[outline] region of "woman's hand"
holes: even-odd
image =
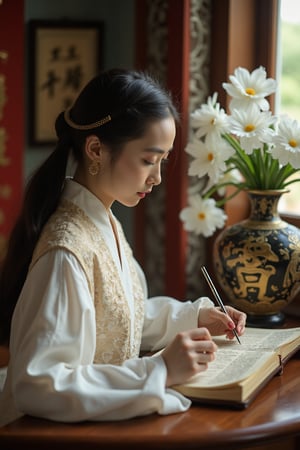
[[[205,328],[198,328],[195,329],[179,333],[177,335],[171,343],[163,350],[162,355],[167,368],[167,377],[166,386],[183,383],[194,375],[207,369],[208,363],[214,360],[217,347],[215,343],[211,339],[209,331]]]
[[[239,336],[243,334],[245,330],[246,318],[246,314],[237,310],[234,308],[229,306],[225,306],[228,313],[228,315],[221,311],[219,307],[215,307],[205,308],[200,309],[198,319],[198,327],[205,327],[209,330],[210,334],[214,336],[221,335],[225,334],[229,339],[233,339],[235,337],[233,331],[234,328]]]

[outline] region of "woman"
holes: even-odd
[[[59,115],[56,122],[58,141],[54,151],[32,178],[27,188],[22,212],[13,232],[1,278],[1,319],[2,341],[10,342],[10,359],[6,382],[1,400],[5,412],[1,412],[2,421],[6,422],[23,413],[59,421],[70,422],[88,420],[119,420],[152,413],[167,414],[186,410],[191,402],[172,389],[172,385],[184,382],[193,375],[206,369],[217,348],[210,335],[225,334],[232,339],[234,327],[240,336],[244,331],[245,315],[228,307],[230,317],[215,308],[208,298],[183,303],[167,297],[148,298],[143,273],[133,257],[119,224],[110,209],[115,200],[129,207],[135,206],[161,182],[161,166],[172,150],[176,129],[177,114],[169,96],[154,80],[144,74],[122,70],[111,70],[97,76],[85,87],[72,107]],[[66,179],[66,166],[71,154],[77,163],[73,178]],[[153,356],[139,357],[141,349],[154,351],[162,348],[162,352]]]

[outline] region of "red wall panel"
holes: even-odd
[[[22,194],[23,180],[24,127],[24,47],[25,37],[24,14],[24,0],[0,0],[0,124],[0,261],[3,254],[6,242],[19,209]]]

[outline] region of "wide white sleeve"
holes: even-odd
[[[183,302],[167,296],[158,296],[148,298],[145,303],[145,318],[143,331],[142,350],[154,351],[165,347],[175,336],[179,332],[198,327],[198,317],[201,312],[201,308],[208,307],[213,307],[214,303],[207,297],[201,297],[194,301],[185,301]],[[146,280],[143,271],[137,262],[137,269],[142,284],[144,288],[145,298],[147,298],[148,294]]]
[[[190,406],[190,401],[173,390],[165,388],[166,368],[161,356],[138,358],[126,361],[122,366],[106,365],[93,363],[95,347],[95,313],[87,282],[80,265],[74,257],[60,250],[51,252],[41,258],[31,271],[25,284],[14,314],[11,343],[11,355],[8,376],[16,408],[23,413],[59,421],[67,422],[89,420],[119,420],[153,413],[166,414],[184,411]]]
[[[178,332],[187,330],[197,328],[198,324],[198,315],[201,314],[201,308],[214,306],[212,301],[207,297],[202,297],[194,301],[188,301],[182,302],[173,298],[162,296],[149,298],[146,302],[146,311],[143,331],[142,350],[148,350],[152,351],[160,349],[164,347],[175,337]]]

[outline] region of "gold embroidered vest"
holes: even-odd
[[[121,225],[117,222],[120,245],[124,247],[130,270],[132,282],[134,299],[134,330],[134,336],[131,337],[131,323],[129,307],[121,281],[119,277],[117,268],[105,241],[102,235],[84,211],[68,200],[63,200],[44,228],[33,255],[31,266],[44,254],[48,251],[55,248],[62,248],[72,253],[79,261],[86,275],[91,295],[94,301],[96,316],[96,349],[94,359],[94,363],[122,364],[125,360],[139,356],[144,316],[144,293],[135,268],[132,253],[123,233]]]

